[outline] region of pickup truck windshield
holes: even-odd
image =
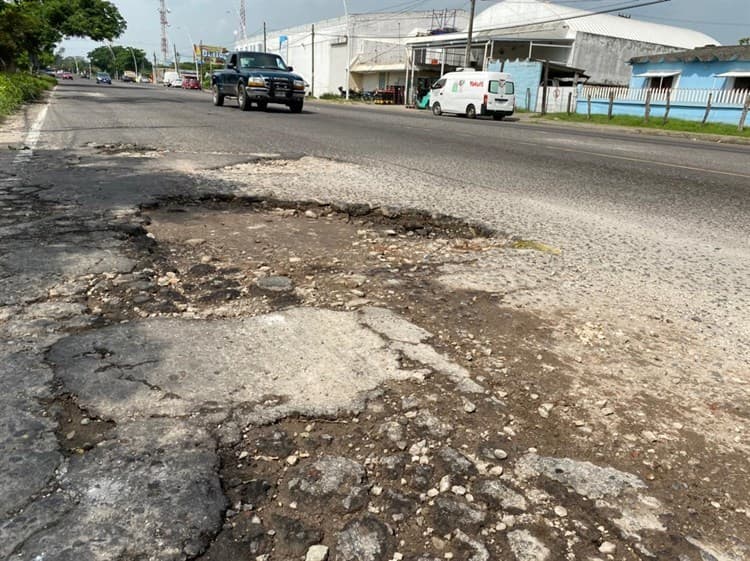
[[[259,68],[279,70],[288,70],[283,60],[279,57],[275,55],[263,53],[255,53],[253,54],[243,54],[239,56],[240,61],[239,65],[241,69],[248,69]]]

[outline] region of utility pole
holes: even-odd
[[[152,78],[152,82],[157,85],[157,56],[155,50],[153,53],[153,59]]]
[[[243,39],[247,39],[247,34],[246,11],[246,4],[245,0],[240,0],[239,16],[240,18],[240,27]]]
[[[350,87],[350,75],[351,53],[351,34],[349,16],[347,0],[343,0],[344,7],[345,13],[345,18],[347,41],[347,51],[346,70],[345,97],[348,101],[350,97],[349,93]]]
[[[265,21],[263,24],[263,52],[267,52],[267,25]]]
[[[312,24],[311,34],[312,40],[312,45],[311,49],[312,53],[311,68],[312,68],[311,77],[311,94],[314,98],[315,92],[315,26],[316,25]]]
[[[471,0],[470,15],[468,31],[467,40],[467,44],[465,53],[464,64],[464,68],[470,67],[471,61],[471,50],[473,35],[474,15],[475,17],[476,0]]]
[[[173,43],[174,61],[175,72],[177,72],[178,76],[180,75],[179,71],[178,62],[178,53],[176,48],[176,44]]]
[[[160,14],[161,36],[161,48],[162,60],[166,63],[169,54],[168,43],[167,29],[168,25],[167,15],[168,11],[166,7],[166,0],[160,0],[160,8],[159,12]]]

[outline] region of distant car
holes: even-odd
[[[73,80],[74,78],[73,74],[71,72],[65,71],[64,71],[61,76],[63,80]]]
[[[141,76],[139,81],[141,82],[139,83],[151,83],[152,81],[149,77],[143,76]]]
[[[177,78],[173,80],[172,80],[170,84],[170,87],[175,88],[181,88],[183,84],[183,80],[181,78]]]
[[[124,82],[128,82],[135,83],[137,80],[137,75],[135,72],[131,71],[126,71],[123,73],[122,80]]]
[[[183,79],[182,86],[183,89],[201,89],[201,85],[197,78],[193,77],[188,77]]]
[[[110,84],[111,86],[112,82],[111,77],[106,73],[98,73],[96,79],[96,83],[98,84],[102,83],[103,84]]]

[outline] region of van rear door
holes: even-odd
[[[512,81],[500,80],[491,80],[489,83],[487,101],[487,110],[492,111],[513,112],[515,105],[514,84]]]

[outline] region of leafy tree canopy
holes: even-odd
[[[741,45],[750,45],[750,37],[747,37],[739,39],[738,44]]]
[[[66,36],[87,37],[96,40],[110,40],[121,35],[127,25],[116,7],[109,0],[0,0],[0,68],[13,69],[19,61],[28,61],[35,66],[52,55],[55,45]]]

